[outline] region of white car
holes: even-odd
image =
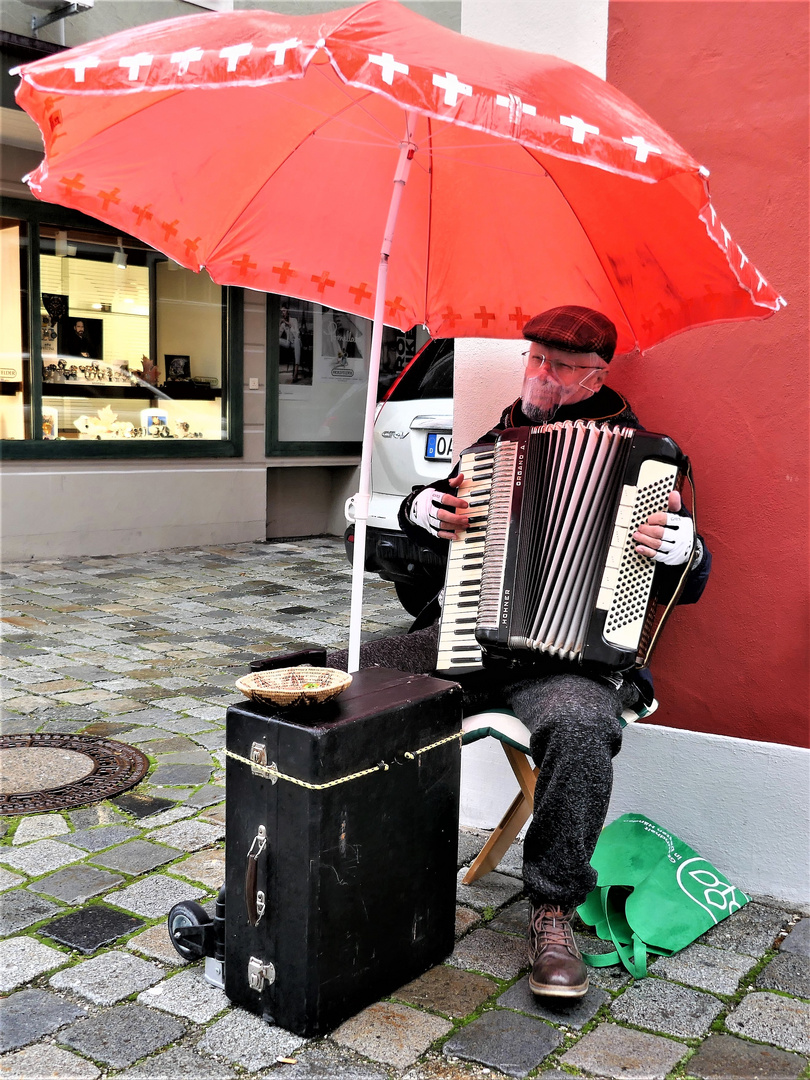
[[[375,425],[365,569],[395,583],[398,598],[408,612],[416,615],[444,584],[444,563],[432,551],[415,543],[403,534],[398,525],[397,516],[401,502],[415,485],[427,485],[447,476],[452,468],[453,385],[454,343],[453,339],[433,339],[422,348],[390,388],[378,409]],[[354,547],[354,513],[353,498],[346,503],[347,528],[345,538],[347,556],[352,562]]]

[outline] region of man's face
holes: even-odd
[[[77,321],[75,324],[75,330],[78,335],[81,336],[84,334],[84,325],[83,321]]]
[[[573,353],[553,346],[532,342],[524,357],[526,365],[521,393],[521,402],[523,411],[529,419],[539,422],[551,419],[556,411],[563,405],[572,404],[586,399],[593,395],[603,384],[608,365],[595,353]]]

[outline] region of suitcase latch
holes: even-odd
[[[271,962],[263,963],[258,957],[251,957],[248,964],[248,983],[250,988],[257,991],[263,990],[265,983],[272,984],[275,980],[276,975],[274,966]]]
[[[258,742],[254,742],[251,747],[250,756],[250,760],[254,765],[266,767],[268,763],[267,760],[267,752],[265,744]],[[251,771],[254,775],[259,774],[260,770],[252,766]],[[271,776],[270,779],[274,785],[277,781],[277,776]]]

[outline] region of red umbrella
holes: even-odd
[[[708,198],[707,171],[630,100],[597,77],[565,61],[462,37],[388,0],[373,0],[356,8],[296,18],[255,10],[185,17],[136,28],[23,66],[17,99],[42,130],[47,158],[27,180],[37,197],[76,208],[148,243],[187,268],[207,269],[214,281],[296,296],[375,319],[355,546],[363,552],[376,379],[383,322],[402,329],[423,323],[433,335],[517,337],[528,315],[561,302],[600,308],[618,326],[619,352],[644,349],[689,327],[721,321],[767,317],[785,303],[730,237]],[[358,650],[362,566],[354,566],[352,654]]]

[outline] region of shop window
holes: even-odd
[[[282,454],[331,456],[360,452],[361,447],[372,332],[371,321],[305,301],[270,295],[267,302],[267,384],[268,388],[267,455]],[[378,401],[428,337],[421,327],[404,333],[385,327],[377,395]]]
[[[241,292],[216,286],[205,272],[195,275],[135,239],[114,234],[86,218],[74,225],[75,215],[67,215],[43,204],[25,208],[34,221],[3,219],[0,241],[4,285],[0,329],[4,366],[1,422],[5,456],[150,456],[163,453],[197,456],[241,453]],[[30,255],[24,240],[30,238]]]

